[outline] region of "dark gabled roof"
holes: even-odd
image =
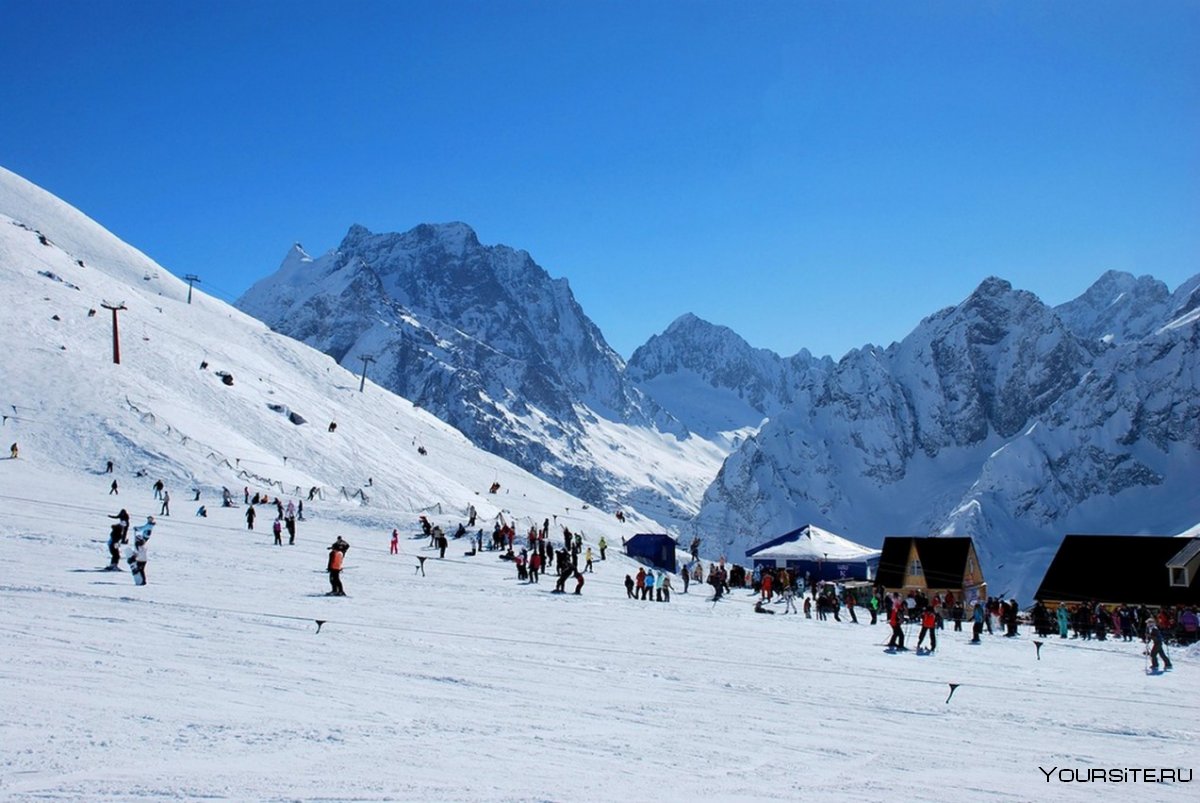
[[[1034,597],[1045,600],[1088,601],[1158,605],[1200,603],[1200,583],[1193,577],[1189,588],[1170,586],[1167,564],[1186,544],[1185,539],[1164,536],[1083,535],[1073,534],[1065,536]]]
[[[903,584],[910,548],[915,543],[926,584],[929,588],[959,588],[962,584],[968,557],[970,553],[971,539],[967,537],[886,537],[884,542],[875,581],[888,588],[900,588]]]
[[[915,538],[918,554],[927,586],[931,588],[957,588],[962,586],[972,539],[964,537]]]
[[[902,587],[912,540],[913,539],[900,537],[886,537],[883,542],[881,554],[876,574],[876,582],[887,588],[897,588]]]

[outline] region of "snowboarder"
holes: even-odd
[[[145,585],[147,581],[145,571],[148,553],[147,545],[156,522],[154,516],[148,516],[146,523],[134,529],[135,538],[134,543],[134,553],[131,557],[130,561],[136,585]]]
[[[202,505],[196,510],[196,517],[207,517],[207,513],[206,506]]]
[[[1151,664],[1150,668],[1152,672],[1158,671],[1158,657],[1162,658],[1165,670],[1172,670],[1172,664],[1165,652],[1163,644],[1163,633],[1153,619],[1149,621],[1146,639],[1149,647],[1148,652]]]
[[[763,614],[767,614],[774,615],[775,611],[765,608],[763,604],[763,600],[761,598],[755,603],[754,610],[755,613]]]

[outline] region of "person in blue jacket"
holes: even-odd
[[[974,605],[972,616],[973,622],[973,636],[970,643],[980,643],[980,637],[984,628],[985,614],[982,604],[977,601]]]
[[[1069,615],[1066,605],[1060,603],[1057,609],[1056,616],[1060,638],[1066,639],[1068,637]]]

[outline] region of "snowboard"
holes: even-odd
[[[137,586],[145,585],[145,578],[143,573],[139,571],[135,555],[131,555],[126,559],[130,567],[134,583]]]

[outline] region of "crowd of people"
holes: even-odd
[[[750,570],[721,558],[705,566],[699,555],[700,538],[690,544],[691,559],[677,569],[685,595],[692,581],[711,586],[715,603],[735,588],[749,588],[757,598],[754,611],[774,615],[771,605],[783,605],[781,613],[842,622],[844,612],[852,623],[858,623],[857,608],[864,608],[874,626],[882,617],[893,630],[887,648],[905,651],[906,629],[918,625],[917,651],[936,651],[938,633],[949,619],[957,633],[970,621],[973,643],[979,643],[982,633],[1018,636],[1022,615],[1016,600],[994,598],[968,603],[950,591],[929,596],[916,589],[904,595],[867,584],[824,582],[782,568],[756,567]],[[556,578],[554,592],[566,593],[566,585],[574,579],[573,594],[581,594],[586,573],[594,572],[594,552],[581,533],[556,524],[561,533],[561,548],[552,538],[549,518],[518,536],[515,525],[498,515],[488,539],[480,527],[472,535],[466,528],[476,526],[477,510],[470,504],[466,522],[459,524],[450,538],[425,515],[418,516],[422,534],[430,539],[428,546],[444,559],[450,540],[466,539],[469,557],[487,551],[513,563],[519,581],[536,585],[548,571]],[[1050,608],[1039,601],[1025,618],[1039,637],[1135,641],[1145,641],[1154,667],[1159,656],[1170,669],[1163,643],[1189,644],[1200,639],[1200,619],[1194,606],[1164,606],[1153,611],[1145,605],[1107,605],[1094,601]],[[107,543],[110,570],[118,570],[124,558],[139,585],[145,584],[149,541],[156,521],[153,515],[131,532],[129,513],[124,508],[114,515]],[[243,489],[247,529],[253,530],[259,505],[274,506],[273,543],[280,546],[286,529],[289,544],[295,545],[297,520],[303,520],[303,504]],[[642,568],[625,576],[627,599],[670,603],[674,572]],[[340,576],[349,544],[340,536],[328,549],[329,596],[346,596]],[[161,506],[159,515],[169,515],[169,492],[161,479],[150,486]],[[607,542],[602,536],[596,544],[600,561],[606,560]],[[393,528],[389,553],[398,554],[399,531]],[[233,507],[232,495],[227,487],[222,492],[222,507]],[[417,571],[423,575],[426,556],[420,556]],[[201,504],[196,516],[208,515]],[[109,461],[105,473],[113,471]]]

